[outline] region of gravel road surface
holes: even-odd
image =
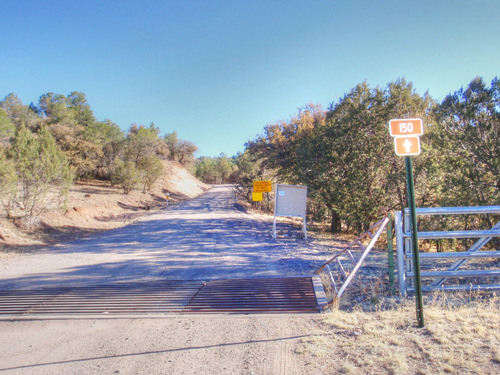
[[[331,250],[311,241],[306,242],[301,239],[274,240],[270,237],[271,223],[256,218],[234,208],[234,193],[231,186],[216,186],[205,194],[156,214],[150,215],[135,223],[119,229],[108,231],[67,244],[2,260],[0,267],[0,289],[15,289],[48,286],[97,284],[115,282],[131,282],[155,279],[201,280],[285,276],[310,276],[316,267],[331,254]]]
[[[333,251],[313,241],[289,238],[274,240],[270,238],[271,223],[234,209],[234,193],[231,186],[217,186],[201,196],[147,217],[131,225],[66,244],[31,253],[7,257],[0,262],[0,290],[63,286],[77,286],[166,279],[195,280],[289,276],[309,276]],[[315,373],[313,367],[307,364],[306,356],[297,354],[295,348],[310,337],[314,320],[322,320],[320,315],[183,316],[172,314],[161,318],[81,319],[58,318],[54,319],[0,320],[0,373],[19,374],[284,374]]]

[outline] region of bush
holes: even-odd
[[[132,190],[138,185],[141,178],[141,175],[138,169],[136,168],[135,163],[128,161],[124,161],[118,158],[112,166],[111,177],[111,185],[117,185],[123,188],[125,194],[128,194]]]
[[[145,192],[151,189],[153,185],[162,175],[164,170],[163,165],[158,157],[151,155],[142,158],[138,161],[136,166],[139,171],[143,185],[143,191]]]

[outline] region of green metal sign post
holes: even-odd
[[[408,201],[410,213],[411,224],[412,246],[414,270],[414,274],[416,297],[416,309],[418,326],[422,328],[424,324],[422,289],[420,271],[420,263],[418,241],[418,232],[416,214],[416,212],[413,172],[412,160],[411,156],[406,156],[405,160],[407,183]]]
[[[394,140],[395,151],[397,155],[405,157],[407,185],[408,202],[410,213],[413,260],[414,268],[414,276],[416,296],[416,301],[417,321],[419,327],[424,327],[423,305],[418,242],[418,230],[417,225],[412,160],[411,155],[419,155],[421,151],[419,135],[423,135],[424,128],[422,120],[417,118],[410,119],[394,119],[389,121],[389,131]]]

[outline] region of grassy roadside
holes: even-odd
[[[324,319],[314,323],[316,335],[302,342],[296,350],[297,354],[306,356],[316,373],[325,374],[341,373],[346,374],[500,374],[500,298],[494,295],[485,300],[442,297],[428,303],[425,307],[425,328],[418,328],[416,324],[415,305],[410,301],[386,310],[367,312],[357,309],[349,312],[338,310],[326,314]]]
[[[409,302],[383,311],[363,312],[360,308],[350,312],[338,310],[326,314],[324,319],[317,324],[318,331],[322,333],[302,342],[297,349],[297,353],[312,357],[311,362],[319,373],[376,374],[500,374],[500,299],[494,294],[491,298],[483,301],[470,299],[466,302],[448,297],[441,298],[427,304],[425,308],[425,328],[417,328],[414,303]]]

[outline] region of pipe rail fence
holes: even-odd
[[[421,278],[435,279],[432,283],[422,286],[422,290],[426,292],[440,290],[444,291],[467,290],[496,290],[500,289],[498,282],[500,271],[498,267],[498,262],[494,265],[487,269],[462,268],[470,259],[500,259],[500,253],[499,249],[492,251],[480,251],[491,239],[500,237],[500,220],[489,230],[432,231],[418,232],[418,239],[429,239],[433,240],[444,239],[479,239],[465,252],[445,252],[431,253],[419,252],[420,260],[424,262],[430,262],[438,260],[457,260],[447,270],[421,270]],[[414,278],[416,273],[413,267],[412,241],[409,209],[404,209],[404,221],[402,211],[395,211],[395,225],[399,290],[402,296],[415,291]],[[484,206],[482,207],[451,207],[429,208],[416,208],[416,216],[441,215],[461,215],[500,214],[500,206]],[[466,284],[443,285],[450,278],[459,279],[478,278],[497,278],[497,283],[472,284],[470,281]]]
[[[338,301],[351,282],[367,256],[372,249],[389,222],[389,218],[385,217],[376,223],[367,231],[362,234],[337,253],[314,272],[319,275],[319,274],[326,271],[331,287],[334,292],[333,300],[328,304],[331,305]],[[336,283],[332,268],[330,266],[335,262],[340,274]],[[359,259],[356,259],[351,252],[354,248],[362,249],[362,253]],[[365,247],[361,241],[367,237],[371,238],[369,244]],[[341,260],[341,256],[345,256],[344,263]],[[347,262],[351,263],[352,268],[347,265]]]

